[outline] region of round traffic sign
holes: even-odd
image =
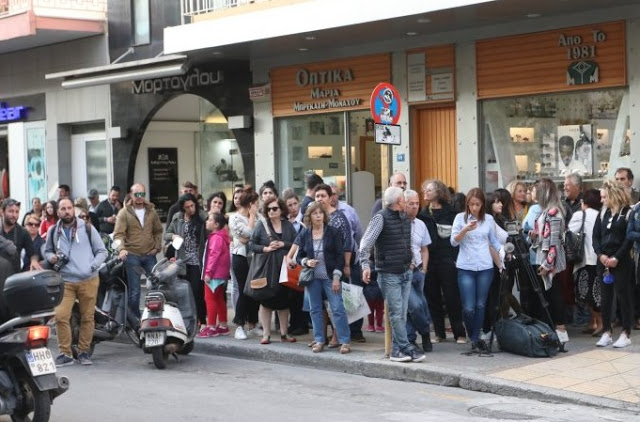
[[[396,88],[389,83],[380,83],[375,88],[372,93],[370,101],[370,109],[375,122],[386,124],[397,124],[399,119],[401,110],[400,97]]]

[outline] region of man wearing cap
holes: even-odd
[[[137,183],[131,187],[130,198],[118,213],[116,220],[114,232],[114,240],[120,241],[119,250],[119,256],[125,263],[129,287],[128,294],[129,309],[140,319],[140,276],[136,271],[136,267],[142,267],[148,274],[157,262],[156,255],[162,249],[162,241],[163,229],[158,215],[153,204],[146,200],[146,191],[144,185]]]
[[[197,197],[197,186],[190,182],[191,181],[187,181],[183,183],[182,188],[180,192],[180,196],[187,194],[193,195]],[[179,201],[175,202],[177,203],[172,204],[168,211],[165,230],[168,229],[175,214],[180,211]]]
[[[113,185],[110,190],[107,198],[99,203],[95,212],[98,221],[98,225],[96,225],[101,233],[111,234],[114,230],[117,214],[122,207],[120,200],[120,187]]]
[[[38,255],[34,253],[31,237],[27,231],[21,226],[17,224],[20,211],[20,202],[8,197],[2,204],[2,210],[3,214],[2,225],[3,226],[1,235],[6,239],[12,242],[15,246],[16,250],[15,254],[9,258],[16,273],[20,271],[21,265],[20,257],[23,249],[26,256],[30,257],[31,262],[30,269],[33,270],[41,269],[38,259]]]

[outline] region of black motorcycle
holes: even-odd
[[[41,270],[16,274],[6,278],[2,291],[3,300],[6,304],[0,327],[0,415],[10,415],[13,422],[45,422],[49,420],[53,400],[69,388],[69,380],[63,376],[57,377],[54,357],[48,347],[49,329],[45,322],[55,315],[54,309],[62,300],[65,285],[59,274],[53,271]]]
[[[140,340],[138,332],[140,325],[139,319],[128,308],[128,288],[126,274],[123,263],[117,255],[117,245],[108,246],[109,258],[99,269],[100,286],[94,312],[94,331],[88,355],[92,355],[95,345],[103,341],[113,341],[124,332],[133,345],[140,346]],[[78,302],[73,306],[70,324],[72,333],[72,352],[75,359],[78,353],[78,344],[81,321]]]

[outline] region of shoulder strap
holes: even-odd
[[[93,251],[92,238],[92,232],[91,227],[90,225],[85,223],[86,232],[89,240],[91,250]]]
[[[584,229],[586,217],[586,210],[581,211],[583,212],[582,221],[580,231],[581,235],[582,234],[584,233]]]
[[[273,236],[269,227],[267,219],[263,217],[263,216],[259,214],[259,218],[265,228],[267,234],[270,240],[273,240]]]

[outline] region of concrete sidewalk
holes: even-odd
[[[196,339],[196,352],[331,370],[370,377],[435,384],[550,402],[563,402],[628,410],[640,414],[640,338],[633,345],[624,349],[596,348],[595,343],[598,339],[581,333],[579,328],[569,328],[570,341],[567,345],[568,353],[560,354],[553,358],[529,358],[507,353],[495,353],[493,357],[469,356],[461,354],[470,350],[470,345],[456,344],[451,337],[444,343],[434,344],[433,352],[427,354],[427,359],[420,363],[393,363],[384,357],[384,334],[374,333],[365,333],[366,343],[352,343],[352,353],[340,356],[338,349],[326,349],[321,353],[313,354],[307,344],[312,340],[310,335],[300,336],[297,343],[280,343],[278,332],[272,331],[272,345],[259,345],[260,338],[255,336],[243,341],[234,339],[233,334],[235,327],[231,326],[231,335],[204,339]]]

